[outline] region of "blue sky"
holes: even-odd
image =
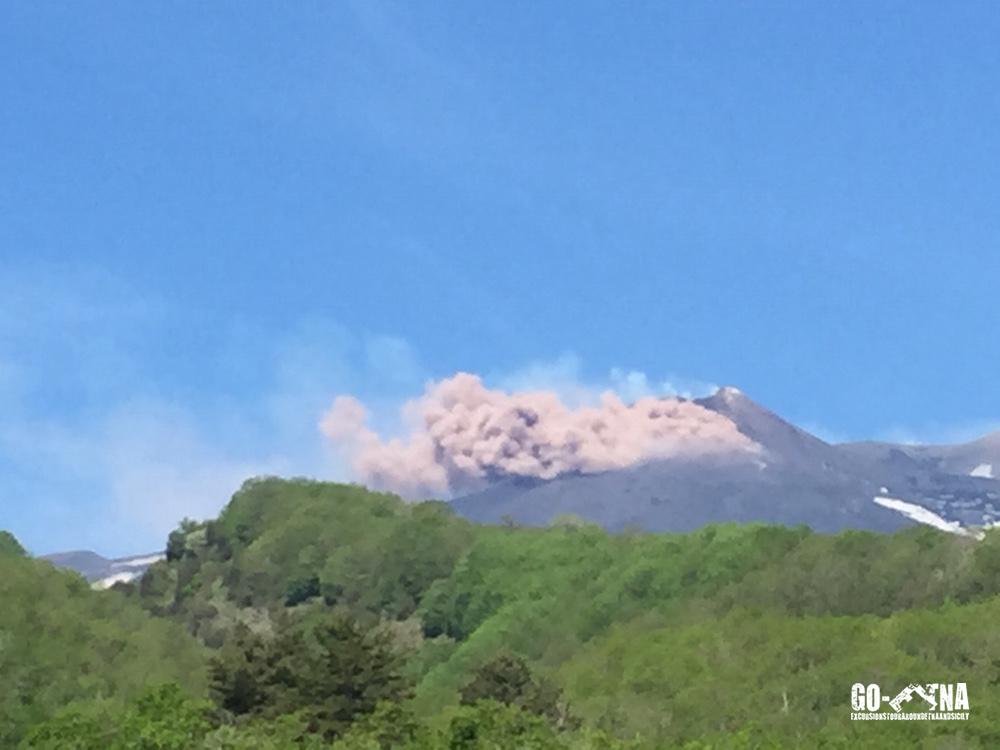
[[[614,367],[693,389],[731,382],[780,413],[831,437],[951,439],[988,429],[1000,421],[995,343],[1000,224],[1000,9],[993,3],[372,3],[5,3],[0,17],[0,520],[37,552],[88,546],[112,555],[155,548],[180,515],[213,515],[242,477],[261,471],[343,478],[345,469],[326,450],[315,428],[322,411],[339,392],[360,395],[385,420],[428,379],[471,370],[493,383],[610,383]]]

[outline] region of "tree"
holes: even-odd
[[[201,742],[212,728],[209,716],[212,704],[191,697],[175,684],[169,683],[148,689],[125,707],[105,702],[97,701],[63,711],[31,729],[20,746],[23,750],[190,750],[202,747]]]
[[[211,661],[209,671],[211,692],[217,704],[227,711],[239,715],[257,712],[266,703],[269,679],[269,647],[265,641],[241,623],[235,627],[230,637]]]
[[[209,702],[192,698],[186,694],[176,684],[167,684],[150,689],[129,707],[121,724],[118,741],[108,746],[117,750],[187,750],[198,745],[212,727],[209,717],[211,706]]]
[[[517,707],[529,713],[545,717],[554,725],[560,728],[576,727],[579,722],[570,715],[560,689],[550,681],[535,677],[524,659],[517,655],[506,653],[499,655],[479,668],[470,682],[461,689],[461,702],[467,706],[483,701],[495,701],[504,705]]]
[[[334,746],[334,750],[396,750],[412,747],[421,739],[426,739],[427,733],[410,710],[402,704],[385,702],[379,705],[373,713],[358,720],[351,728]]]
[[[60,712],[46,721],[36,725],[29,731],[20,746],[26,750],[101,750],[109,746],[114,730],[108,731],[108,717],[102,716],[97,712],[90,712],[77,708]]]
[[[7,531],[0,531],[0,555],[9,554],[20,556],[25,556],[26,552],[14,535]]]
[[[319,596],[321,592],[320,583],[318,576],[314,575],[306,577],[294,579],[287,586],[284,605],[288,607],[292,607],[307,601],[312,598]]]
[[[300,653],[295,690],[299,701],[311,721],[312,730],[329,738],[339,735],[358,717],[371,714],[381,701],[399,701],[408,694],[408,687],[402,675],[402,660],[393,645],[391,634],[379,629],[364,632],[352,618],[338,614],[315,629],[313,636],[314,647],[306,640],[306,646],[314,658]]]
[[[220,707],[234,714],[271,717],[299,712],[307,720],[309,732],[331,738],[340,735],[356,718],[371,714],[381,701],[398,701],[408,694],[408,686],[402,675],[402,659],[393,646],[391,634],[382,630],[365,631],[348,615],[334,614],[308,629],[292,621],[282,626],[275,638],[267,640],[243,627],[212,662],[211,679],[213,696]]]
[[[446,746],[451,750],[494,750],[500,748],[517,748],[521,750],[569,750],[569,746],[562,742],[545,720],[513,706],[489,700],[484,700],[466,708],[451,720]]]

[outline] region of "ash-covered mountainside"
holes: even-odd
[[[463,516],[482,522],[497,522],[508,517],[522,524],[546,525],[559,515],[573,514],[615,530],[633,526],[652,531],[688,531],[714,522],[766,522],[792,525],[805,524],[820,532],[846,529],[895,530],[918,521],[963,534],[968,527],[987,526],[1000,520],[1000,481],[994,479],[994,465],[1000,477],[1000,434],[960,446],[911,446],[865,443],[830,445],[762,407],[734,388],[722,388],[712,396],[692,402],[731,421],[759,449],[700,454],[696,451],[603,472],[566,474],[550,479],[510,477],[452,501],[454,509]]]

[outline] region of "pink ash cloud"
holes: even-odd
[[[321,420],[321,432],[349,457],[358,480],[410,496],[446,493],[477,486],[494,477],[512,476],[550,478],[569,472],[595,472],[624,467],[652,459],[759,451],[759,446],[741,433],[729,419],[689,401],[673,398],[645,397],[627,405],[614,392],[604,392],[598,405],[569,409],[554,392],[539,391],[509,393],[485,387],[478,376],[462,373],[429,385],[423,396],[407,403],[402,410],[412,430],[405,438],[384,440],[367,426],[368,410],[351,396],[339,396]]]

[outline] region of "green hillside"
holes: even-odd
[[[203,694],[206,686],[205,659],[202,647],[174,623],[152,618],[137,605],[114,592],[96,592],[78,575],[56,570],[49,563],[28,558],[10,534],[0,533],[0,728],[0,748],[14,747],[28,726],[76,702],[102,701],[112,707],[139,695],[147,686],[169,682],[181,684],[194,695]]]
[[[169,725],[192,726],[176,747],[367,748],[715,748],[990,748],[1000,746],[1000,639],[1000,533],[978,542],[922,527],[891,535],[857,532],[821,536],[804,528],[722,525],[687,534],[613,534],[569,517],[547,529],[478,526],[457,518],[440,502],[412,504],[354,486],[268,479],[247,482],[216,521],[184,524],[169,537],[167,560],[154,566],[140,583],[85,599],[121,609],[101,618],[109,622],[137,616],[132,604],[183,626],[208,647],[211,704],[201,704],[197,683],[185,692],[145,695],[107,720],[124,743],[152,715],[179,717]],[[969,722],[850,722],[850,685],[873,682],[895,691],[912,682],[966,682],[972,703]],[[74,723],[93,721],[95,708],[36,727],[32,748],[56,747]],[[121,663],[123,683],[151,682]]]

